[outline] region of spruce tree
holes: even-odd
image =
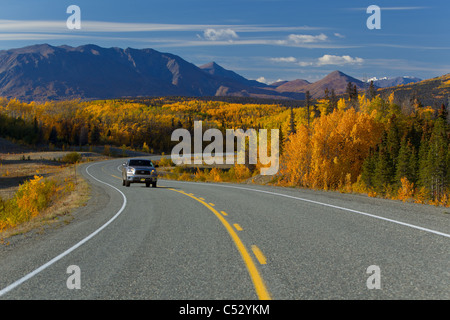
[[[447,174],[449,169],[447,165],[448,155],[448,138],[447,136],[445,119],[441,117],[436,119],[429,142],[429,147],[427,156],[427,160],[429,168],[428,170],[430,174],[430,192],[434,199],[440,200],[448,185]]]
[[[289,127],[288,138],[291,134],[295,134],[296,132],[295,115],[293,109],[293,107],[290,107],[290,120]]]
[[[375,98],[376,92],[376,90],[374,86],[373,79],[370,83],[368,90],[368,99],[371,100],[374,98]]]
[[[411,182],[416,183],[416,158],[414,148],[408,139],[407,141],[405,136],[402,140],[397,159],[396,164],[396,168],[395,183],[399,188],[401,185],[401,178],[405,177]]]
[[[307,112],[307,121],[308,129],[310,126],[310,101],[311,103],[310,98],[311,98],[310,95],[310,91],[306,91],[305,96]]]
[[[391,165],[389,161],[389,157],[387,152],[385,148],[383,148],[378,152],[378,156],[376,160],[374,171],[373,184],[376,191],[380,193],[384,194],[387,186],[391,184],[392,175],[391,172]]]
[[[374,151],[364,160],[361,170],[361,178],[367,188],[371,188],[374,187],[374,176],[375,166],[378,155],[379,154]]]

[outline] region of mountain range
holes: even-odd
[[[104,48],[94,45],[85,45],[77,47],[42,44],[20,48],[0,51],[0,96],[27,101],[63,100],[68,99],[105,99],[129,97],[170,96],[180,96],[203,97],[222,96],[304,100],[306,90],[310,92],[312,98],[322,97],[326,88],[334,90],[336,94],[344,93],[349,81],[360,89],[367,88],[368,84],[338,71],[334,71],[322,79],[313,83],[300,79],[279,82],[268,85],[254,80],[249,80],[232,71],[228,70],[213,62],[198,67],[173,54],[159,52],[152,49],[114,48]]]
[[[400,85],[404,85],[412,83],[416,83],[421,81],[423,80],[416,77],[406,76],[401,76],[399,77],[390,78],[388,77],[384,77],[379,79],[377,78],[372,78],[367,81],[368,82],[373,81],[374,85],[380,88],[393,87]]]

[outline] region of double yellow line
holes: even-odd
[[[210,204],[196,197],[191,194],[186,193],[182,191],[170,188],[169,190],[175,191],[182,194],[187,196],[199,202],[212,211],[225,227],[235,244],[242,257],[242,258],[245,263],[255,288],[257,295],[260,300],[271,300],[270,295],[258,270],[252,258],[244,245],[237,234],[232,227],[224,217]]]
[[[169,188],[169,190],[177,192],[187,196],[197,201],[202,204],[215,214],[215,215],[221,222],[230,235],[242,257],[243,260],[247,268],[255,288],[255,290],[260,300],[271,300],[271,297],[257,268],[251,256],[237,234],[232,227],[224,217],[217,210],[213,208],[214,204],[205,202],[205,198],[199,198],[195,197],[192,193],[187,193],[183,191]],[[252,250],[260,263],[265,264],[265,257],[256,246],[252,246]],[[114,178],[121,179],[121,178],[111,174]],[[227,215],[226,213],[222,211],[223,215]],[[101,169],[106,173],[104,170],[104,167]]]

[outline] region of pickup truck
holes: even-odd
[[[157,173],[155,167],[151,161],[147,159],[130,159],[122,165],[122,185],[128,187],[129,187],[131,183],[145,183],[147,187],[156,187],[157,183]]]

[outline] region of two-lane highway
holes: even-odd
[[[159,181],[157,188],[147,188],[143,185],[122,186],[118,169],[123,159],[85,165],[79,170],[91,182],[93,196],[86,207],[78,210],[73,221],[68,225],[0,249],[0,299],[282,299],[450,299],[450,217],[445,208],[440,208],[329,192],[247,185],[200,183],[176,181]],[[80,289],[68,289],[69,266],[78,266],[80,273]],[[378,271],[370,271],[374,265]],[[377,288],[369,289],[371,283]]]

